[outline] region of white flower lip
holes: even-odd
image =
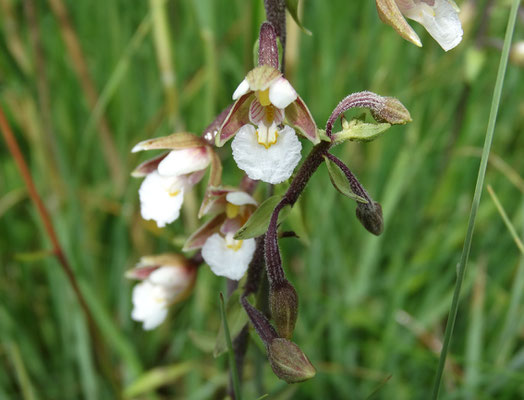
[[[251,196],[244,192],[239,191],[235,192],[231,192],[227,193],[226,198],[227,201],[232,204],[237,206],[248,205],[248,204],[257,206],[257,204],[256,200]]]
[[[418,3],[413,5],[404,3],[397,0],[399,7],[405,16],[423,25],[428,32],[439,44],[445,51],[449,51],[458,45],[462,41],[463,31],[456,7],[453,3],[448,0],[435,0],[432,6],[424,2]]]
[[[174,176],[183,175],[202,170],[206,168],[210,164],[211,158],[208,151],[205,147],[195,147],[197,148],[192,148],[177,150],[172,150],[159,164],[157,169],[159,174],[165,176]]]
[[[281,77],[269,86],[269,100],[275,107],[280,109],[284,109],[297,99],[298,95],[292,86],[289,81],[282,77]]]
[[[249,92],[250,88],[247,79],[244,79],[239,85],[235,91],[232,98],[234,99],[232,100],[236,100],[245,94]]]
[[[226,277],[232,280],[240,280],[247,270],[254,253],[256,245],[254,239],[242,240],[238,249],[229,248],[225,239],[220,234],[216,233],[208,238],[202,249],[202,256],[211,269],[216,275]]]
[[[180,211],[183,201],[183,196],[184,190],[179,177],[164,177],[155,171],[146,176],[139,189],[139,195],[141,206],[141,211],[142,217],[146,220],[154,220],[160,228],[174,221],[179,217]]]
[[[258,143],[255,127],[248,124],[242,127],[237,133],[232,143],[233,156],[238,167],[247,173],[249,178],[275,184],[285,181],[290,177],[301,158],[301,144],[292,128],[287,126],[277,132],[279,136],[275,144],[273,144],[267,149]]]
[[[172,302],[191,285],[192,277],[183,268],[175,266],[162,266],[151,273],[148,278],[134,287],[132,296],[133,308],[131,315],[134,320],[142,322],[144,330],[152,330],[161,324],[166,318],[168,311],[167,309]]]

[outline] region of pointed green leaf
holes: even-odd
[[[385,131],[391,127],[391,124],[387,123],[366,123],[358,119],[354,119],[349,122],[344,122],[342,130],[333,134],[333,139],[335,145],[347,140],[363,142],[369,142],[374,140],[381,136]]]
[[[301,22],[298,15],[298,10],[299,0],[286,0],[286,6],[292,17],[301,30],[308,35],[312,35],[311,31],[304,27]]]
[[[274,209],[281,199],[282,196],[276,195],[269,198],[260,205],[251,216],[247,222],[238,230],[234,237],[235,240],[243,240],[260,236],[266,232],[269,225],[270,219]],[[285,211],[290,207],[286,206],[281,212],[279,216],[279,221],[283,220],[287,214]]]
[[[345,196],[353,200],[363,203],[367,203],[367,200],[355,194],[351,189],[348,181],[346,177],[340,168],[334,163],[326,157],[324,156],[326,166],[327,166],[331,182],[337,191],[338,191]]]

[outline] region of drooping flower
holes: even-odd
[[[126,275],[128,278],[137,279],[142,281],[134,287],[132,296],[133,308],[131,315],[134,320],[142,322],[144,330],[152,330],[161,324],[166,318],[169,306],[185,299],[190,293],[196,278],[196,266],[192,264],[184,257],[176,254],[164,254],[160,255],[143,257],[134,269],[130,270]]]
[[[139,190],[142,217],[147,220],[154,220],[160,228],[172,222],[179,217],[185,191],[200,181],[204,175],[206,169],[215,158],[212,149],[204,143],[201,139],[183,134],[174,134],[187,138],[186,142],[182,142],[180,137],[173,139],[173,135],[163,138],[154,139],[140,143],[133,148],[133,152],[143,150],[163,148],[174,148],[170,152],[146,161],[136,168],[132,175],[136,177],[145,177]]]
[[[193,233],[184,246],[185,251],[202,248],[202,256],[211,269],[216,275],[226,277],[233,280],[240,280],[247,270],[253,256],[256,247],[254,239],[240,240],[235,240],[234,235],[246,222],[257,206],[257,202],[248,194],[233,188],[220,188],[213,191],[211,200],[203,206],[202,214],[214,214],[214,217]]]
[[[461,23],[458,17],[459,10],[453,0],[376,0],[377,10],[382,21],[390,25],[404,38],[419,46],[423,46],[418,36],[405,20],[403,15],[423,25],[428,32],[439,44],[446,51],[450,50],[455,47],[461,42],[463,34]]]
[[[272,183],[279,183],[289,178],[300,159],[301,145],[295,134],[295,129],[314,143],[319,142],[315,123],[307,107],[291,85],[282,75],[283,74],[272,66],[266,64],[257,67],[248,73],[246,77],[234,92],[233,97],[236,101],[221,127],[216,139],[217,146],[221,146],[234,135],[237,134],[232,144],[233,154],[239,168],[245,171],[250,178]],[[253,165],[259,164],[265,168],[253,169]],[[288,154],[292,155],[289,160],[285,160]]]

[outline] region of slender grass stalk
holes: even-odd
[[[524,255],[524,245],[520,239],[516,230],[505,211],[497,196],[490,185],[487,185],[487,189],[494,203],[510,234],[518,248],[520,252]]]
[[[172,48],[166,12],[166,0],[150,0],[149,4],[152,20],[153,32],[153,36],[158,65],[160,72],[162,84],[166,101],[166,108],[170,124],[176,131],[179,124],[178,117],[178,98],[176,86],[176,76],[172,59]]]
[[[37,190],[26,162],[14,135],[10,127],[2,108],[0,106],[0,129],[11,154],[15,161],[33,202],[43,223],[53,248],[53,253],[57,259],[70,284],[76,296],[82,310],[87,320],[90,331],[99,360],[102,369],[112,383],[116,388],[116,379],[113,375],[113,371],[107,360],[108,354],[101,339],[101,336],[93,316],[84,296],[71,266],[59,241],[52,222],[50,215],[41,198]]]
[[[521,321],[521,317],[520,306],[524,292],[524,253],[520,259],[515,276],[513,280],[513,285],[511,289],[510,301],[502,330],[497,341],[498,345],[495,347],[498,349],[495,361],[495,366],[502,366],[507,360],[511,350],[515,342],[519,335],[519,328]],[[523,233],[521,236],[524,237],[524,218],[522,218],[521,229]],[[524,201],[522,204],[524,209]]]
[[[465,274],[470,251],[477,213],[480,202],[490,150],[494,135],[494,131],[508,59],[518,8],[520,0],[513,0],[508,21],[503,48],[501,56],[494,90],[485,140],[470,214],[469,218],[467,231],[462,253],[457,272],[457,279],[445,332],[444,341],[434,382],[432,399],[438,399],[443,372],[458,310],[461,289]]]
[[[234,353],[228,325],[226,316],[225,309],[224,301],[222,293],[220,293],[220,304],[221,316],[224,328],[224,332],[226,340],[228,351],[228,356],[229,366],[233,383],[233,387],[235,398],[235,400],[241,400],[240,381]]]
[[[91,109],[95,108],[99,97],[97,89],[89,71],[86,60],[66,6],[62,0],[48,0],[51,9],[58,21],[60,30],[76,74],[81,86],[88,104]],[[101,116],[98,127],[105,161],[110,171],[113,180],[116,186],[117,194],[123,190],[126,175],[122,167],[122,163],[114,141],[114,135],[106,118]]]

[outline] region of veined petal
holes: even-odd
[[[251,204],[256,206],[257,204],[256,200],[251,196],[245,192],[238,191],[236,192],[231,192],[226,195],[226,200],[230,203],[239,206]]]
[[[166,152],[158,156],[143,162],[138,166],[135,169],[131,174],[132,177],[139,178],[144,177],[158,168],[158,165],[169,153]]]
[[[284,109],[280,109],[275,107],[271,105],[265,107],[260,104],[259,100],[255,98],[251,103],[249,110],[249,119],[252,124],[258,125],[262,122],[264,122],[268,125],[274,124],[279,125],[283,122],[285,114]]]
[[[223,276],[233,280],[240,280],[247,270],[253,256],[256,247],[254,239],[245,240],[240,243],[238,248],[230,248],[224,238],[220,234],[216,233],[208,238],[202,249],[202,255],[204,259],[214,273],[219,276]]]
[[[320,141],[317,131],[317,126],[308,108],[301,98],[298,95],[297,98],[286,110],[285,116],[289,124],[296,128],[299,132],[313,143],[317,145]]]
[[[232,98],[234,99],[232,100],[236,100],[245,94],[246,94],[249,92],[250,88],[247,79],[244,79],[239,85],[235,91]]]
[[[249,123],[249,109],[252,99],[255,98],[255,93],[249,92],[242,96],[235,102],[220,128],[218,133],[215,138],[217,147],[223,146],[225,142],[231,138],[238,130],[241,127],[245,124]]]
[[[301,145],[292,127],[286,126],[278,132],[278,138],[275,144],[266,149],[263,145],[258,144],[255,127],[251,125],[246,125],[240,129],[232,143],[233,156],[239,168],[246,172],[251,179],[263,181],[274,184],[282,182],[288,179],[297,165],[301,158]]]
[[[225,222],[226,217],[225,213],[221,213],[210,220],[203,225],[189,237],[183,247],[183,251],[188,251],[195,250],[201,248],[212,234],[216,233],[220,230],[220,226]]]
[[[454,5],[448,0],[434,0],[434,4],[430,5],[424,2],[419,3],[412,7],[405,9],[402,8],[402,4],[398,4],[405,16],[422,24],[428,32],[439,44],[446,52],[455,47],[461,42],[463,34],[461,23],[458,17],[458,13]]]
[[[280,109],[284,109],[297,99],[298,95],[287,79],[281,77],[271,84],[269,88],[269,99],[272,104],[276,107]]]
[[[180,150],[172,150],[158,165],[158,173],[163,176],[177,176],[192,173],[192,172],[204,170],[210,164],[211,158],[207,147],[195,147],[197,148],[192,148]]]
[[[183,201],[183,187],[179,187],[179,178],[175,177],[163,177],[156,170],[145,177],[140,187],[139,192],[141,207],[141,213],[143,218],[147,220],[155,220],[159,228],[174,221],[179,217],[180,211]]]

